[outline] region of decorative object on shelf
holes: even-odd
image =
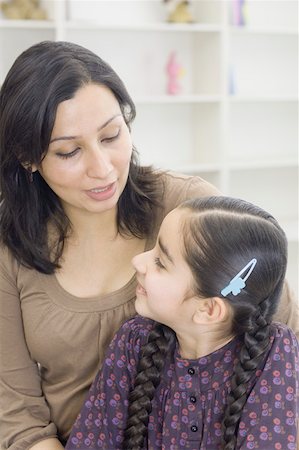
[[[233,0],[232,3],[232,25],[237,26],[242,26],[246,25],[246,4],[245,0]]]
[[[178,81],[178,79],[182,77],[184,73],[184,70],[182,65],[177,61],[176,56],[176,52],[172,51],[174,52],[171,52],[166,66],[166,70],[168,77],[167,90],[167,94],[172,95],[176,95],[180,93],[181,91],[181,86]]]
[[[193,18],[189,10],[189,1],[183,0],[162,0],[165,1],[163,2],[168,4],[169,10],[168,22],[177,23],[190,23],[194,22]]]
[[[40,6],[39,0],[12,0],[10,1],[0,2],[0,5],[4,15],[7,19],[20,20],[47,20],[47,14],[45,10]]]
[[[235,68],[233,64],[231,63],[230,63],[228,68],[229,72],[228,81],[228,92],[230,96],[236,95],[236,81]]]

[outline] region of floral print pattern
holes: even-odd
[[[211,354],[196,360],[188,360],[181,358],[177,348],[171,360],[166,362],[161,382],[154,397],[152,412],[149,419],[147,448],[151,450],[188,450],[221,450],[221,424],[228,394],[230,389],[234,363],[237,359],[241,344],[237,338]],[[255,372],[248,387],[249,396],[243,410],[238,430],[237,449],[281,450],[296,450],[296,418],[298,421],[298,341],[290,329],[283,324],[273,324],[271,331],[271,345],[264,368]],[[146,342],[147,336],[154,323],[150,320],[137,316],[125,323],[115,336],[109,348],[102,368],[91,387],[89,394],[75,423],[66,446],[66,450],[85,449],[95,449],[116,450],[121,449],[124,428],[126,423],[128,400],[128,394],[133,384],[141,346]]]

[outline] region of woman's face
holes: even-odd
[[[99,213],[115,208],[127,181],[132,150],[132,142],[130,133],[122,115],[118,102],[111,91],[103,85],[89,84],[79,89],[72,99],[61,102],[58,107],[48,152],[39,166],[32,168],[38,170],[46,182],[60,199],[67,214],[78,210],[93,213]]]

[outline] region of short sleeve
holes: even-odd
[[[176,203],[174,207],[187,200],[194,198],[200,198],[210,196],[215,196],[220,195],[220,193],[215,186],[198,176],[186,176],[178,174],[173,173],[170,179],[172,182],[172,189],[174,189],[175,184],[177,189]]]
[[[18,270],[17,265],[8,252],[1,247],[0,252],[0,443],[1,450],[7,449],[14,450],[27,450],[31,445],[49,437],[56,437],[56,427],[50,420],[50,411],[43,396],[37,364],[31,358],[27,347],[23,329],[22,314],[17,283]]]
[[[265,366],[250,394],[242,414],[239,427],[237,448],[243,450],[253,449],[268,450],[296,450],[296,444],[298,413],[298,375],[299,371],[298,358],[298,340],[292,331],[285,326],[278,325],[275,338],[268,358]]]
[[[185,192],[186,199],[198,197],[217,196],[221,195],[220,191],[213,185],[205,180],[198,176],[193,176],[190,180],[187,185],[186,194]]]
[[[127,418],[128,396],[133,385],[136,372],[136,367],[142,345],[146,342],[146,338],[152,327],[153,321],[136,316],[136,317],[124,323],[113,339],[106,353],[102,368],[97,375],[75,423],[72,430],[66,446],[66,450],[85,449],[103,449],[107,450],[114,449],[122,449],[123,432]]]
[[[221,195],[217,188],[200,177],[196,176],[186,175],[174,172],[167,172],[162,174],[163,206],[158,222],[158,227],[166,215],[175,208],[185,201],[194,198],[198,198]]]

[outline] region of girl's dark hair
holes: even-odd
[[[192,272],[194,279],[194,291],[200,298],[223,297],[221,292],[237,274],[253,258],[257,259],[256,265],[246,282],[246,287],[235,297],[231,292],[225,298],[232,310],[232,333],[241,339],[242,344],[238,360],[235,365],[229,394],[223,420],[223,450],[235,450],[237,432],[242,409],[248,397],[248,383],[255,375],[256,370],[264,366],[270,343],[270,326],[273,315],[276,311],[284,280],[287,262],[287,242],[285,234],[275,219],[269,214],[260,208],[242,200],[225,197],[208,197],[187,201],[179,207],[187,211],[182,220],[182,229],[184,256]],[[130,395],[130,403],[127,427],[125,431],[124,448],[142,448],[143,439],[147,436],[147,430],[150,408],[149,404],[154,394],[154,387],[149,394],[145,388],[151,381],[155,387],[159,383],[166,356],[173,347],[173,337],[160,348],[160,340],[166,327],[156,324],[149,336],[149,343],[144,346],[139,364],[136,385]],[[137,398],[142,400],[142,405],[137,405]],[[171,332],[168,328],[168,339]],[[146,370],[141,369],[146,365]]]
[[[21,264],[49,274],[53,273],[59,265],[59,260],[62,254],[64,243],[71,225],[62,207],[59,199],[37,172],[32,175],[34,180],[30,184],[30,175],[25,167],[40,163],[47,152],[58,106],[61,102],[73,98],[80,87],[90,83],[103,85],[111,90],[118,102],[125,121],[129,128],[135,117],[135,106],[122,81],[110,66],[94,53],[76,44],[65,42],[44,41],[29,48],[17,58],[7,75],[0,92],[0,238]],[[143,238],[149,233],[158,197],[157,178],[150,167],[139,167],[136,150],[133,148],[127,183],[118,203],[117,225],[120,233]],[[48,226],[50,221],[56,230],[58,238],[49,249]]]

